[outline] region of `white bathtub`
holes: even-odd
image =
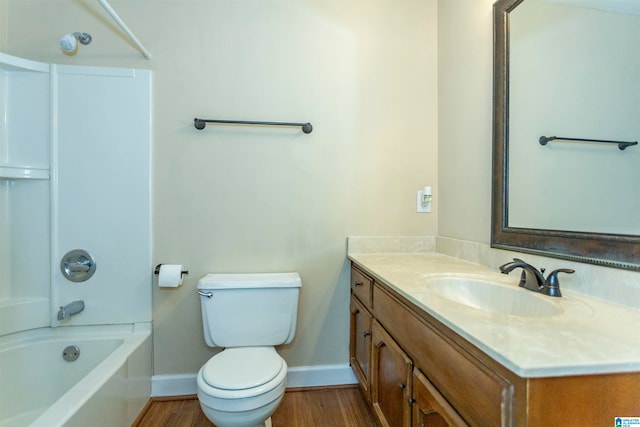
[[[74,426],[111,427],[130,426],[146,403],[151,393],[151,325],[146,323],[131,325],[81,326],[37,329],[0,337],[0,427],[31,426],[35,427]],[[64,361],[62,354],[66,346],[77,346],[80,351],[78,359],[72,362]]]

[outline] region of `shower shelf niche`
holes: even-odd
[[[3,126],[0,126],[0,180],[49,180],[50,148],[50,80],[50,65],[13,56],[0,52],[0,112],[4,118]]]
[[[51,233],[50,219],[51,181],[52,76],[51,65],[13,56],[0,52],[0,115],[3,119],[0,123],[0,197],[2,209],[0,209],[0,335],[49,325],[51,309],[50,297]]]
[[[19,165],[0,163],[0,180],[48,180],[50,177],[49,166]]]
[[[0,299],[0,336],[19,331],[37,328],[49,323],[50,302],[48,298],[30,298],[25,297],[21,298],[10,298]]]

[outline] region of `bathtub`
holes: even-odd
[[[31,426],[35,427],[74,426],[119,427],[130,426],[149,399],[151,392],[151,325],[146,323],[131,325],[77,326],[30,330],[0,337],[0,427]],[[76,361],[65,361],[63,351],[69,346],[75,346],[80,350]],[[65,353],[72,358],[77,352],[72,349]]]

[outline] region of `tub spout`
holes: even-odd
[[[60,306],[57,316],[57,320],[64,320],[83,311],[85,307],[84,301],[78,300],[70,303],[64,306]]]

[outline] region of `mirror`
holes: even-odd
[[[499,0],[494,5],[494,120],[492,246],[507,249],[627,269],[640,270],[640,163],[640,121],[636,119],[640,114],[640,44],[640,2],[635,0]]]

